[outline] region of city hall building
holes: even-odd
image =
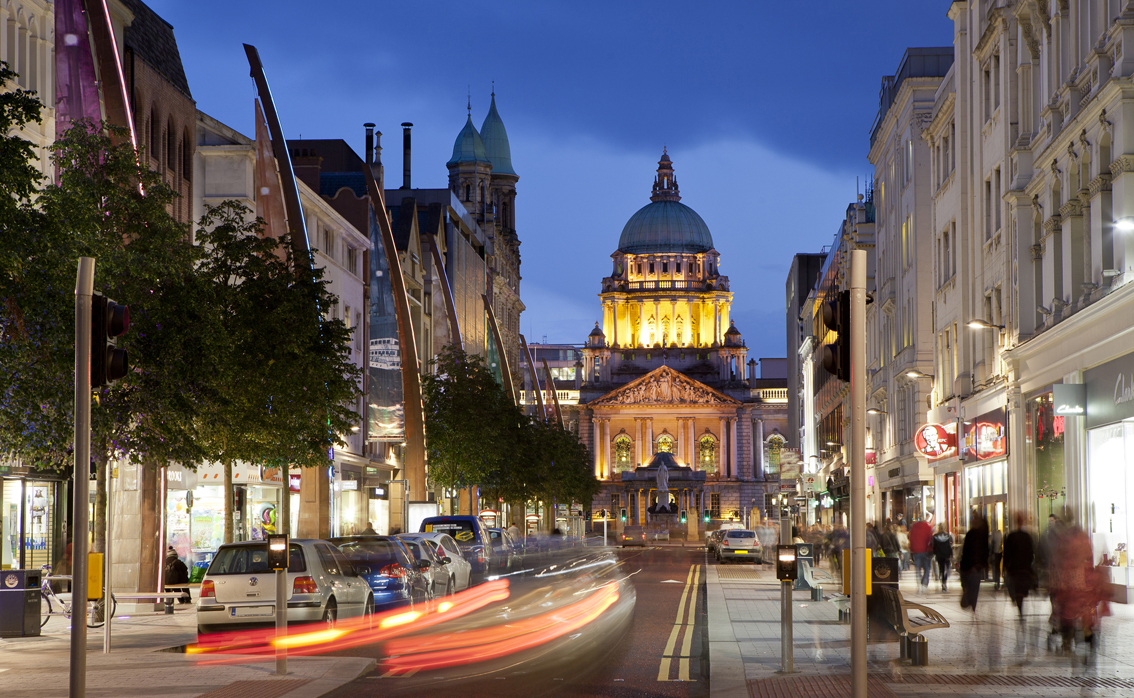
[[[595,474],[603,487],[592,503],[592,512],[609,511],[616,531],[621,526],[620,513],[625,508],[628,524],[670,529],[671,535],[696,537],[726,521],[756,522],[777,509],[787,414],[786,377],[784,359],[762,359],[761,377],[730,314],[733,297],[707,225],[695,211],[682,203],[671,159],[663,153],[648,203],[627,221],[612,257],[612,274],[601,285],[602,321],[595,326],[582,351],[578,405],[569,406],[567,416],[593,453]],[[647,467],[657,454],[668,464],[669,490],[678,509],[688,512],[685,528],[676,516],[658,516],[650,512],[656,496],[656,467]],[[709,509],[711,519],[707,526],[698,514]]]

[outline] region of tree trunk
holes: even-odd
[[[290,464],[286,462],[282,465],[283,484],[282,497],[277,524],[277,533],[291,535],[290,526],[290,477],[289,472]]]
[[[224,524],[224,543],[232,543],[234,539],[234,496],[232,478],[232,461],[226,461],[222,465],[224,475],[223,482],[225,519]]]

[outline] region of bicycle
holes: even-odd
[[[72,617],[73,605],[57,595],[52,587],[51,582],[56,581],[68,581],[72,580],[72,575],[50,575],[51,565],[43,565],[41,569],[42,574],[41,593],[41,628],[45,626],[51,616],[62,616],[68,619]],[[105,597],[93,602],[85,613],[88,627],[97,628],[105,624]],[[116,612],[116,598],[111,594],[111,616]],[[62,610],[56,611],[53,605],[53,601]]]

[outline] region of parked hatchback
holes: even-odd
[[[435,548],[422,540],[410,538],[404,534],[399,534],[398,539],[407,549],[418,563],[425,561],[430,564],[421,571],[428,583],[427,588],[429,598],[446,595],[453,593],[450,575],[445,566],[445,559],[438,555]]]
[[[489,532],[492,546],[498,558],[498,570],[509,571],[521,567],[522,563],[522,547],[506,529],[490,528]]]
[[[732,529],[726,531],[720,539],[716,549],[716,556],[718,561],[723,562],[728,560],[741,559],[756,562],[761,562],[762,547],[755,531],[739,529]]]
[[[620,539],[622,547],[629,545],[637,545],[646,546],[646,535],[644,527],[637,525],[625,525],[623,529]]]
[[[266,541],[249,541],[222,545],[217,551],[204,576],[197,605],[198,634],[220,631],[270,627],[275,623],[275,573],[268,564],[268,547]],[[374,612],[374,598],[365,580],[361,578],[347,559],[328,541],[305,539],[292,539],[289,546],[287,616],[289,624],[308,623],[320,621],[333,624],[337,619],[368,614]]]
[[[420,533],[444,533],[450,535],[457,543],[465,557],[471,563],[474,573],[482,573],[494,569],[498,564],[495,552],[490,543],[490,537],[487,527],[479,517],[464,515],[428,517],[422,521]]]
[[[397,537],[373,535],[357,535],[330,539],[348,559],[368,585],[373,594],[376,608],[381,610],[424,603],[431,598],[428,573],[429,561],[417,560]]]
[[[461,591],[467,589],[471,584],[472,565],[465,558],[460,548],[452,537],[444,533],[407,533],[398,535],[399,538],[408,539],[422,540],[433,546],[436,553],[442,560],[451,580],[451,585],[454,591]],[[444,562],[447,558],[448,562]]]

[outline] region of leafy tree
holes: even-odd
[[[192,428],[207,457],[224,465],[226,514],[225,542],[231,542],[232,499],[231,468],[237,460],[283,468],[285,483],[289,467],[326,467],[330,448],[346,444],[339,435],[348,433],[358,419],[352,408],[360,395],[361,370],[349,360],[351,332],[342,320],[328,317],[324,311],[336,302],[321,269],[312,269],[310,256],[296,257],[286,236],[279,239],[260,236],[261,221],[248,222],[249,210],[236,202],[226,202],[204,214],[198,236],[204,250],[199,272],[209,332],[206,352],[213,370],[206,394],[211,398],[202,404]],[[290,519],[290,498],[285,496],[279,517],[281,530],[287,530]]]

